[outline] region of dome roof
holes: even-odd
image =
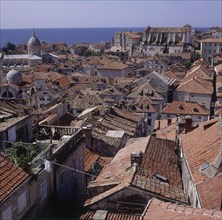
[[[41,44],[39,40],[36,36],[34,31],[33,30],[32,35],[28,42],[28,46],[40,46]]]
[[[186,25],[183,26],[186,27],[190,27],[188,28],[193,27],[189,24],[186,24]]]
[[[22,75],[18,70],[12,69],[14,70],[11,70],[7,73],[6,78],[7,82],[12,82],[10,83],[18,84],[22,82]]]

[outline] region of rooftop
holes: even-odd
[[[152,219],[164,220],[168,219],[173,220],[179,220],[177,219],[186,220],[201,220],[218,219],[222,219],[222,212],[220,211],[211,210],[194,208],[188,206],[184,206],[167,202],[165,202],[155,198],[153,198],[149,204],[148,203],[147,209],[143,218],[143,220],[154,220]]]
[[[186,81],[181,83],[177,88],[176,91],[178,92],[182,92],[198,94],[204,94],[211,95],[213,91],[213,87],[211,82],[205,80],[198,77],[193,77],[195,78],[190,78],[190,79]]]
[[[29,174],[27,173],[22,169],[16,166],[11,162],[2,156],[0,154],[0,203],[4,201],[7,197],[29,177]]]
[[[209,113],[209,111],[203,107],[201,106],[197,103],[193,102],[188,102],[174,101],[167,106],[160,112],[163,114],[171,114],[194,115],[203,115],[207,116]]]
[[[201,40],[201,42],[206,43],[222,43],[222,38],[209,38]]]

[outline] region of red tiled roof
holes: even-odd
[[[119,108],[114,107],[111,109],[115,112],[113,113],[117,115],[120,117],[127,119],[131,121],[137,122],[137,123],[141,121],[142,119],[143,118],[139,115],[129,111],[123,109],[119,109]]]
[[[196,77],[192,78],[187,81],[183,82],[177,87],[176,91],[178,92],[182,92],[198,94],[204,94],[211,95],[213,91],[213,88],[212,83],[200,78]]]
[[[34,72],[34,76],[35,80],[50,80],[54,81],[56,80],[64,77],[65,76],[61,74],[56,72]]]
[[[211,69],[207,66],[202,63],[198,64],[200,65],[196,65],[191,68],[190,72],[188,72],[183,81],[183,82],[195,77],[200,77],[198,78],[209,80],[213,78],[213,74],[212,69]]]
[[[140,218],[141,216],[137,214],[125,213],[119,213],[107,211],[108,212],[105,219],[108,220],[140,220]],[[94,215],[96,212],[94,209],[93,211],[89,211],[83,214],[80,218],[80,220],[92,220]]]
[[[187,203],[187,198],[182,189],[182,182],[179,170],[179,156],[175,154],[176,143],[172,141],[162,140],[151,137],[147,137],[135,141],[119,151],[110,164],[104,167],[104,168],[95,181],[90,182],[89,188],[100,187],[104,185],[112,187],[112,188],[89,199],[85,202],[85,206],[89,206],[102,200],[128,187],[135,189],[138,188],[147,192],[173,200],[176,200],[180,202]],[[142,160],[141,165],[135,169],[134,165],[131,165],[130,158],[131,153],[136,151],[137,152],[142,152]],[[157,174],[167,177],[167,182],[162,182],[158,179]]]
[[[133,39],[138,39],[141,37],[139,35],[133,32],[125,32],[126,35]]]
[[[168,202],[164,202],[159,200],[155,198],[153,198],[149,204],[145,214],[143,220],[156,220],[154,219],[163,220],[201,220],[218,219],[222,219],[222,212],[220,211],[211,210],[194,208],[186,206],[183,206],[175,204]]]
[[[222,43],[222,38],[209,38],[201,40],[201,42],[208,43]]]
[[[22,183],[29,177],[29,174],[27,173],[22,169],[16,166],[11,162],[2,156],[0,154],[0,202],[2,202]]]
[[[200,200],[202,207],[209,209],[212,209],[221,210],[222,200],[222,173],[220,173],[220,174],[205,181],[197,185],[197,188],[200,195]],[[222,215],[222,212],[221,213]]]
[[[145,137],[143,138],[137,139],[135,142],[120,150],[118,152],[111,162],[111,163],[104,167],[100,174],[99,175],[96,179],[96,180],[90,183],[90,187],[100,186],[105,184],[106,185],[114,185],[119,184],[121,185],[125,183],[129,184],[130,183],[132,179],[132,175],[135,173],[130,170],[126,170],[131,166],[130,156],[132,152],[136,151],[140,152],[140,151],[144,152],[146,148],[149,141],[150,137]]]
[[[120,62],[112,61],[113,62],[108,62],[101,66],[97,67],[98,70],[123,70],[128,68],[128,65],[125,64]]]
[[[87,148],[84,148],[84,170],[85,172],[89,172],[95,162],[98,160],[99,156],[98,154],[94,153]]]
[[[68,76],[64,76],[64,77],[57,79],[53,82],[55,82],[59,83],[60,86],[63,87],[70,85],[73,83],[72,79]]]
[[[196,184],[202,181],[204,181],[208,179],[208,177],[201,172],[199,171],[200,167],[203,163],[207,163],[209,164],[213,162],[218,156],[220,154],[221,148],[221,142],[222,138],[221,133],[221,123],[220,119],[216,118],[218,119],[213,119],[209,121],[207,121],[199,125],[199,127],[192,131],[184,135],[183,139],[182,140],[182,145],[185,159],[187,160],[191,173],[194,184]]]
[[[172,120],[171,118],[171,123],[172,124],[168,125],[168,121],[167,119],[157,120],[155,122],[155,129],[157,129],[155,133],[156,137],[159,138],[168,140],[172,140],[175,141],[176,139],[176,131],[177,125],[176,120],[178,119],[174,118]]]
[[[201,106],[197,103],[191,102],[173,101],[173,102],[168,105],[170,106],[166,106],[161,112],[161,114],[174,114],[191,115],[208,115],[209,113],[209,111],[203,107]]]
[[[137,172],[133,181],[133,185],[152,192],[164,197],[182,202],[187,202],[187,198],[184,193],[182,189],[182,179],[180,173],[179,167],[180,161],[179,156],[175,153],[176,145],[175,141],[165,140],[151,137],[147,148],[145,152],[142,157],[142,162]],[[162,182],[158,179],[157,174],[162,176],[166,178],[167,182]]]

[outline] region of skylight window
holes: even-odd
[[[180,110],[184,110],[184,107],[181,105],[179,105],[178,108]]]
[[[200,111],[196,108],[193,108],[193,112],[198,112]]]
[[[200,166],[199,171],[202,172],[207,169],[210,165],[211,164],[205,163],[204,163]]]
[[[166,177],[159,174],[155,174],[155,177],[159,179],[160,181],[167,182],[168,181]]]

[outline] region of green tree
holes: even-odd
[[[14,44],[10,42],[8,42],[5,47],[1,48],[3,49],[1,50],[7,54],[9,54],[16,50],[16,48],[15,44]]]
[[[37,156],[37,152],[36,151],[31,144],[25,144],[21,142],[16,142],[15,144],[14,142],[10,150],[9,159],[11,161],[17,166],[18,166],[21,168],[26,170],[28,166],[28,162],[30,162],[33,158]]]

